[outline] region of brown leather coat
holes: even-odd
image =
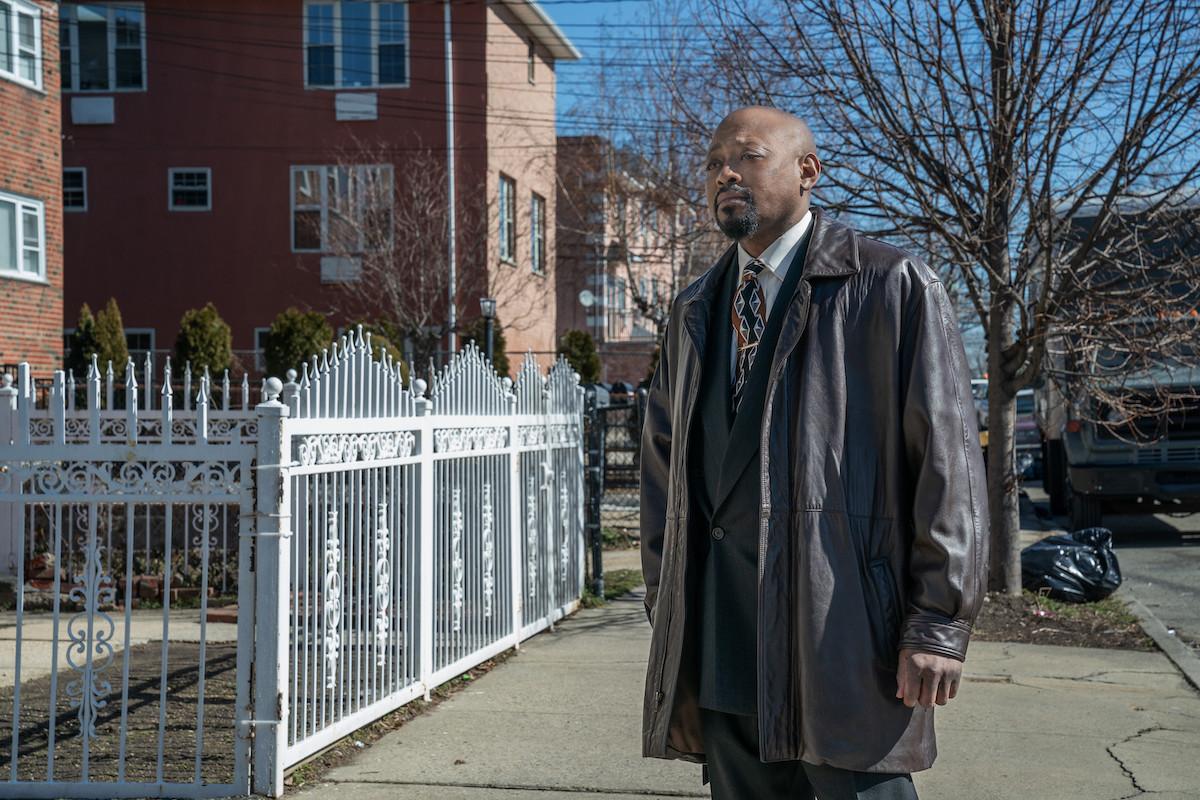
[[[861,771],[908,772],[930,767],[936,754],[932,710],[908,708],[895,698],[897,653],[905,647],[964,659],[971,629],[985,592],[988,523],[984,476],[966,362],[955,316],[944,288],[930,269],[907,252],[863,237],[814,208],[813,234],[798,290],[773,310],[787,314],[771,367],[760,442],[761,492],[758,605],[758,707],[763,761],[800,760]],[[653,626],[644,708],[643,755],[704,761],[696,694],[694,656],[684,638],[695,603],[687,594],[689,488],[687,444],[700,380],[720,379],[700,374],[712,296],[735,247],[716,266],[677,297],[652,386],[643,434],[641,522],[647,610]],[[728,314],[718,309],[716,324],[727,324]]]

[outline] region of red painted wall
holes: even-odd
[[[57,3],[39,0],[35,4],[41,8],[43,67],[41,91],[0,78],[0,191],[43,201],[46,245],[46,278],[44,282],[0,277],[0,363],[10,364],[29,360],[36,374],[45,377],[50,370],[61,367],[62,272],[63,262],[61,197],[60,96]]]
[[[70,118],[70,99],[92,93],[65,94],[64,113],[64,165],[87,167],[89,211],[68,215],[66,235],[67,281],[64,316],[71,328],[83,301],[101,308],[110,296],[117,298],[126,328],[155,328],[157,350],[172,349],[181,314],[212,300],[233,331],[235,350],[252,350],[254,327],[265,327],[289,305],[333,313],[336,289],[320,283],[320,255],[291,251],[290,166],[331,164],[352,143],[385,140],[400,151],[415,147],[446,148],[443,4],[409,4],[410,88],[369,90],[378,95],[379,119],[339,123],[335,118],[335,90],[304,89],[302,4],[297,0],[152,0],[146,3],[146,91],[105,93],[115,102],[115,125],[74,125]],[[460,171],[473,176],[475,183],[458,182],[459,198],[485,197],[481,184],[487,173],[483,4],[455,4],[457,140]],[[169,167],[209,167],[212,171],[213,210],[204,212],[167,211]],[[398,168],[393,179],[402,187],[405,176]],[[346,321],[333,314],[334,326]]]

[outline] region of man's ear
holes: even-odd
[[[809,153],[802,157],[799,164],[801,184],[805,190],[811,190],[818,181],[821,170],[821,166],[818,158],[815,153]]]

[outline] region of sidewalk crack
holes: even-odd
[[[1148,790],[1140,786],[1135,775],[1115,752],[1115,748],[1128,743],[1146,734],[1165,729],[1160,725],[1156,725],[1142,729],[1119,742],[1106,748],[1106,751],[1117,764],[1130,781],[1135,793],[1119,799],[1125,800],[1147,794]]]

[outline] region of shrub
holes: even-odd
[[[502,377],[510,376],[510,363],[506,350],[506,341],[499,318],[495,317],[493,321],[493,353],[492,364],[497,373]],[[478,317],[473,323],[462,331],[461,337],[466,340],[474,340],[481,353],[486,349],[486,332],[485,321],[484,317]]]
[[[115,299],[110,298],[104,310],[93,316],[88,304],[83,304],[65,363],[66,368],[74,372],[77,378],[85,378],[94,355],[96,354],[102,376],[111,360],[115,374],[119,377],[123,375],[129,357],[120,312]]]
[[[285,380],[287,369],[294,369],[300,372],[304,363],[327,348],[334,339],[334,331],[321,313],[313,311],[303,312],[293,307],[279,314],[272,323],[264,340],[264,357],[268,374]]]
[[[202,309],[191,309],[182,316],[175,344],[175,353],[179,368],[190,362],[193,374],[200,374],[206,366],[214,377],[229,368],[232,360],[231,333],[229,326],[223,321],[214,305],[210,302]]]
[[[361,326],[364,337],[370,334],[371,340],[372,359],[376,361],[382,361],[385,354],[390,355],[394,364],[399,370],[402,383],[407,384],[410,372],[409,365],[404,360],[400,350],[395,343],[400,337],[399,332],[385,320],[380,320],[376,325],[364,322],[357,322],[352,325],[354,329]]]
[[[600,381],[601,367],[596,345],[592,337],[587,332],[575,329],[571,329],[563,333],[558,342],[557,353],[565,357],[579,375],[581,382],[586,383]]]

